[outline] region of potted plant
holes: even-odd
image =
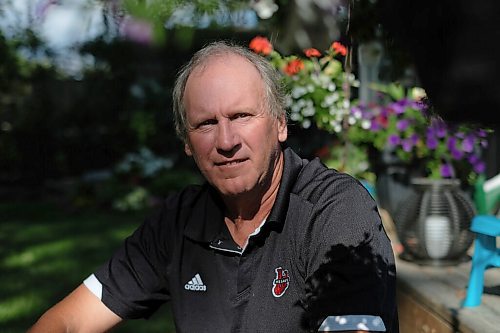
[[[348,130],[348,139],[357,144],[369,145],[380,153],[388,150],[403,163],[417,167],[421,176],[433,179],[443,179],[458,178],[462,185],[473,184],[478,174],[484,173],[485,164],[481,157],[482,150],[487,147],[487,137],[490,130],[471,124],[450,124],[433,114],[425,98],[425,92],[420,88],[412,88],[405,94],[403,87],[394,84],[385,88],[383,96],[384,101],[380,104],[367,106],[357,105],[351,108],[351,113],[357,120]]]
[[[398,160],[412,170],[414,177],[408,180],[413,189],[405,195],[398,194],[398,202],[392,207],[398,207],[391,212],[395,221],[399,237],[405,249],[404,257],[417,261],[436,264],[453,263],[464,258],[465,253],[472,241],[472,235],[469,231],[470,222],[475,213],[474,207],[471,200],[463,190],[476,181],[477,175],[485,171],[485,163],[481,159],[481,150],[487,146],[487,130],[468,124],[448,124],[431,112],[424,101],[424,92],[420,89],[411,89],[407,95],[401,87],[393,85],[385,88],[387,102],[379,105],[353,107],[352,112],[359,121],[349,129],[349,138],[356,143],[371,145],[380,155],[389,152]]]

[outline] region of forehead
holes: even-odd
[[[192,108],[199,109],[210,109],[228,107],[245,104],[251,104],[251,102],[262,101],[264,89],[263,82],[260,74],[253,64],[246,59],[238,55],[230,54],[226,54],[217,56],[207,60],[204,64],[197,67],[193,70],[186,83],[184,95],[184,105],[187,111]]]

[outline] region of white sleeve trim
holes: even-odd
[[[100,299],[98,300],[102,300],[102,285],[99,281],[94,274],[93,274],[83,281],[84,285],[95,295]]]
[[[356,330],[366,331],[385,332],[386,328],[383,321],[379,316],[365,315],[347,315],[343,316],[328,316],[323,322],[317,332]]]

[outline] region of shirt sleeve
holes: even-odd
[[[102,286],[101,301],[111,310],[123,319],[140,318],[146,318],[153,314],[160,306],[169,299],[169,292],[167,288],[167,247],[165,243],[165,224],[163,220],[165,213],[163,209],[144,222],[132,235],[128,237],[114,255],[93,274]]]
[[[346,176],[331,182],[324,190],[315,204],[310,221],[311,225],[305,239],[304,256],[306,260],[306,295],[303,305],[306,310],[303,320],[305,325],[313,331],[332,331],[359,330],[389,332],[397,332],[398,328],[395,295],[396,274],[392,247],[383,227],[375,202],[362,185],[354,179]]]

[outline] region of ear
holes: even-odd
[[[184,150],[186,154],[186,155],[191,156],[193,155],[190,147],[188,143],[185,143]]]
[[[278,121],[278,138],[279,142],[283,143],[284,142],[287,140],[287,125],[285,116],[282,116]]]

